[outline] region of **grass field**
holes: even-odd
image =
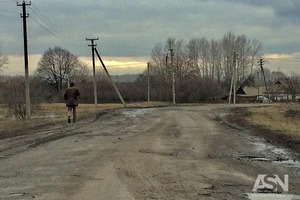
[[[295,140],[300,141],[300,104],[292,103],[294,104],[284,104],[276,105],[264,107],[254,107],[248,109],[250,115],[245,119],[252,124],[259,125],[263,126],[279,134],[283,134],[289,136]]]
[[[67,108],[64,103],[54,103],[52,104],[40,104],[38,109],[32,113],[32,119],[22,121],[18,120],[14,120],[10,114],[8,109],[6,105],[0,104],[0,138],[2,133],[6,133],[23,130],[41,127],[42,126],[52,125],[60,123],[67,123]],[[95,116],[94,104],[80,104],[77,109],[77,116],[78,120],[82,120],[82,119]],[[154,102],[144,102],[142,103],[132,103],[127,105],[127,107],[150,107],[163,106],[168,105],[168,103]],[[125,107],[121,104],[98,104],[98,112],[106,110],[117,109]]]

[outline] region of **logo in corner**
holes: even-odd
[[[279,176],[274,174],[272,175],[263,174],[259,174],[255,182],[252,192],[262,191],[263,190],[267,190],[271,192],[275,192],[275,193],[279,191],[287,192],[289,191],[288,182],[288,175],[286,174],[285,173],[283,181],[281,180]]]

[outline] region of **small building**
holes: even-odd
[[[264,98],[264,94],[266,93],[266,88],[264,87],[249,87],[247,86],[243,88],[241,86],[237,91],[237,103],[246,103],[263,102],[267,102],[269,98],[265,97]]]
[[[246,86],[245,88],[241,87],[236,90],[236,103],[247,103],[264,102],[268,102],[268,98],[263,96],[266,94],[266,91],[265,87],[250,87]],[[229,95],[225,97],[223,97],[222,100],[228,100]]]

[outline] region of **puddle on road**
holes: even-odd
[[[247,193],[248,198],[251,200],[280,200],[278,199],[283,200],[300,200],[300,195],[294,195],[290,194],[292,195],[286,194],[287,195],[279,194],[265,194],[251,193]]]
[[[128,110],[124,110],[123,113],[125,116],[134,118],[138,116],[146,114],[148,112],[149,112],[150,109],[146,108],[142,109]]]
[[[277,161],[273,161],[272,163],[280,165],[284,165],[288,167],[290,167],[299,168],[300,170],[300,162],[296,160],[292,160],[288,159],[290,160]]]
[[[19,200],[19,197],[23,197],[29,195],[29,193],[11,193],[6,196],[0,196],[1,200],[3,197],[3,199],[10,198],[18,198]]]
[[[48,118],[58,118],[59,116],[60,115],[53,114],[50,114],[42,116],[36,115],[31,116],[31,118],[39,119]]]
[[[253,161],[268,161],[273,163],[271,164],[282,165],[288,167],[300,169],[300,163],[299,161],[292,158],[291,157],[287,149],[279,148],[270,144],[267,144],[261,141],[256,141],[252,143],[257,151],[260,152],[270,151],[271,152],[279,156],[276,157],[278,158],[273,158],[257,157],[250,159]]]
[[[279,155],[283,156],[288,154],[286,150],[281,148],[279,148],[275,146],[268,144],[265,143],[260,141],[257,141],[252,143],[255,147],[256,150],[260,152],[262,152],[268,150],[269,150],[274,153]]]

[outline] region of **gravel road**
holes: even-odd
[[[64,200],[140,200],[155,199],[159,200],[238,199],[256,199],[252,193],[252,189],[259,174],[275,174],[282,178],[286,173],[289,177],[289,191],[284,193],[291,196],[283,199],[300,199],[292,194],[300,194],[300,165],[297,156],[287,149],[272,145],[260,138],[251,135],[248,130],[228,124],[223,119],[230,107],[229,105],[207,105],[203,106],[182,106],[159,108],[133,109],[121,109],[104,113],[95,120],[89,119],[70,126],[66,124],[49,127],[32,133],[28,135],[0,140],[0,199],[10,200],[15,199]]]

